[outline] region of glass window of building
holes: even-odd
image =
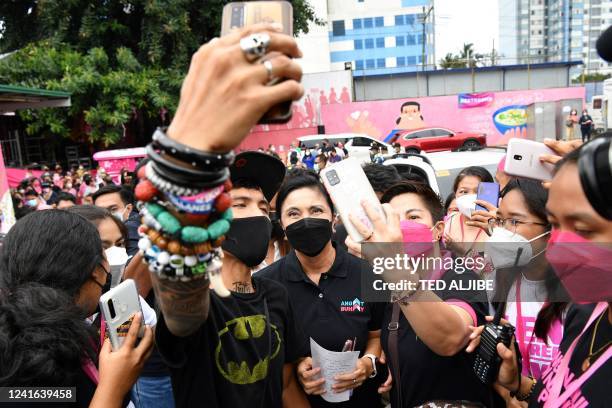
[[[354,40],[354,49],[362,49],[363,47],[363,40],[359,39],[355,39],[357,40]]]
[[[396,46],[404,46],[405,44],[405,40],[404,36],[396,36]]]
[[[384,68],[386,67],[385,62],[386,62],[385,58],[378,58],[376,62],[377,69],[378,68]]]
[[[366,49],[370,49],[374,48],[374,40],[372,39],[365,39],[365,47]]]
[[[395,25],[397,26],[404,25],[404,16],[402,15],[396,15],[395,18]]]
[[[396,60],[397,66],[400,67],[404,67],[406,64],[406,58],[404,57],[397,57]]]
[[[383,37],[378,37],[380,38],[376,38],[376,47],[379,48],[385,48],[385,42]]]
[[[366,69],[374,69],[375,67],[375,60],[373,59],[367,59],[366,62]]]
[[[375,20],[375,26],[378,27],[383,27],[384,25],[384,18],[382,17],[376,17]]]
[[[406,38],[406,45],[414,45],[416,44],[414,35],[408,35]]]
[[[363,60],[358,60],[356,61],[355,62],[356,70],[363,70],[364,68],[364,64]]]
[[[353,29],[361,29],[362,27],[362,20],[360,19],[353,19]]]
[[[372,28],[373,26],[373,19],[371,18],[364,18],[363,21],[364,24],[363,25],[364,28]]]
[[[333,36],[344,36],[345,34],[345,24],[344,20],[337,20],[332,22],[332,30]]]

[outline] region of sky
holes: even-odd
[[[483,54],[491,52],[494,40],[497,52],[500,53],[499,47],[498,18],[498,0],[435,0],[436,18],[436,60],[438,61],[448,53],[458,54],[464,43],[473,43],[475,51]]]

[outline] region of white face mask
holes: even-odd
[[[116,286],[120,282],[123,272],[125,265],[127,262],[129,257],[125,248],[113,246],[105,250],[105,255],[110,266],[110,271],[112,276],[111,283],[111,287]]]
[[[475,211],[476,204],[475,202],[477,198],[477,194],[467,194],[456,198],[456,204],[458,209],[460,213],[469,218],[471,218],[472,212]]]
[[[126,221],[124,219],[125,207],[122,211],[118,211],[112,212],[112,215],[116,218],[122,222]]]
[[[485,253],[490,259],[496,269],[500,269],[512,267],[519,267],[527,265],[531,260],[544,252],[544,249],[534,256],[531,244],[532,242],[550,233],[549,230],[529,240],[517,233],[514,233],[502,227],[495,227],[491,235],[485,243]]]
[[[313,169],[318,172],[319,170],[319,165],[316,163],[315,162]]]

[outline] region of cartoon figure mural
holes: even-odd
[[[423,116],[421,112],[421,106],[419,102],[413,101],[409,101],[402,104],[400,110],[400,116],[396,120],[396,130],[409,130],[421,128],[426,127]]]

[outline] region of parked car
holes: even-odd
[[[394,165],[400,174],[408,178],[413,174],[427,181],[434,191],[444,200],[452,191],[454,180],[461,170],[470,166],[481,166],[488,170],[494,176],[499,162],[506,153],[506,147],[485,147],[462,151],[449,151],[417,154],[409,153],[394,155],[385,161],[383,165]]]
[[[366,163],[370,162],[370,152],[373,147],[377,147],[383,150],[383,155],[386,149],[387,154],[392,154],[393,150],[392,146],[382,141],[370,136],[364,134],[345,133],[341,134],[319,135],[304,136],[297,138],[302,147],[314,148],[317,143],[321,147],[323,140],[327,139],[330,143],[334,143],[338,142],[342,143],[349,153],[349,157],[354,157],[361,162]]]
[[[457,132],[447,128],[439,127],[430,127],[415,129],[398,131],[389,141],[390,144],[398,143],[405,148],[406,152],[411,153],[418,153],[422,151],[430,152],[446,150],[454,150],[462,147],[471,148],[486,145],[486,134]]]
[[[480,149],[472,149],[468,151],[450,151],[429,153],[427,157],[430,161],[435,169],[438,187],[441,196],[444,200],[452,191],[453,184],[456,177],[462,169],[471,166],[480,166],[486,169],[494,176],[496,172],[498,163],[506,153],[506,147],[484,147]]]

